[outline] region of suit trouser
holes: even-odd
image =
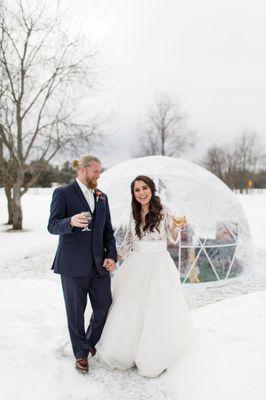
[[[109,273],[102,276],[99,273],[94,265],[89,275],[84,277],[69,277],[61,274],[61,279],[65,303],[68,323],[68,327],[74,354],[76,358],[80,358],[87,357],[89,352],[89,348],[95,346],[99,340],[101,336],[110,306],[112,302],[110,283],[110,275]],[[87,295],[89,295],[92,308],[92,313],[89,325],[85,333],[84,322],[84,315],[87,303]]]

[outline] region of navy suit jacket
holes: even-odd
[[[91,269],[94,263],[101,276],[109,272],[103,266],[103,262],[104,258],[110,258],[117,262],[117,254],[114,234],[111,223],[110,213],[107,196],[103,193],[97,197],[92,221],[90,227],[93,231],[80,231],[83,228],[71,227],[70,222],[72,216],[83,211],[90,211],[89,205],[80,188],[76,181],[66,186],[56,188],[53,194],[50,211],[50,216],[48,224],[48,231],[52,234],[59,235],[59,242],[52,268],[54,272],[68,276],[79,277],[89,275]]]

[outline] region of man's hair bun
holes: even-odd
[[[73,168],[77,169],[79,165],[79,161],[77,160],[73,160],[72,163]]]
[[[78,160],[76,160],[72,161],[72,164],[73,168],[77,170],[77,171],[81,168],[85,168],[89,166],[92,162],[96,162],[100,164],[101,164],[100,160],[96,157],[91,155],[85,155],[87,156],[83,156]]]

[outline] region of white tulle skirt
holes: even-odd
[[[175,362],[186,350],[189,344],[190,332],[190,312],[182,291],[179,273],[168,251],[166,242],[143,241],[135,244],[133,250],[118,270],[112,279],[112,288],[113,302],[100,341],[97,346],[97,359],[112,368],[127,369],[136,366],[141,375],[152,377],[157,376]]]

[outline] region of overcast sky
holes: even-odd
[[[265,0],[100,0],[62,0],[68,6],[66,15],[73,29],[83,30],[90,33],[94,40],[104,43],[100,60],[104,65],[104,78],[96,101],[99,106],[104,105],[106,112],[111,113],[112,118],[106,129],[114,134],[111,146],[103,156],[104,163],[110,165],[129,158],[134,145],[138,122],[145,114],[148,105],[152,103],[156,93],[168,92],[178,99],[183,109],[189,116],[190,126],[196,129],[199,138],[198,151],[192,156],[196,158],[211,144],[229,141],[244,128],[255,128],[264,136],[266,131],[266,4]]]

